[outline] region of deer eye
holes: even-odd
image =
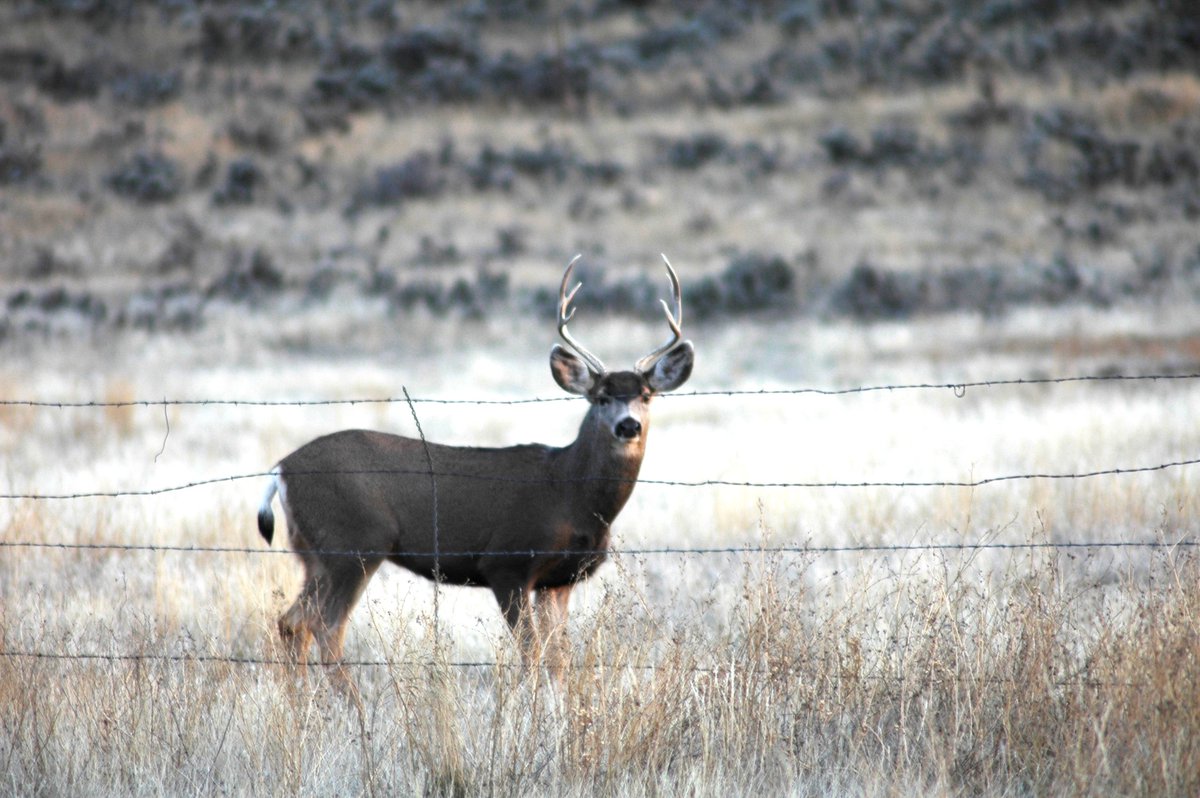
[[[602,407],[610,405],[611,399],[607,396],[601,396],[596,399],[596,404]]]

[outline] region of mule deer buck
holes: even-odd
[[[681,339],[682,303],[678,276],[663,255],[674,293],[674,312],[662,301],[672,339],[637,361],[632,371],[611,371],[571,336],[566,327],[576,311],[569,306],[582,284],[567,290],[577,255],[564,270],[558,305],[558,332],[569,349],[555,344],[550,353],[551,374],[562,390],[585,397],[590,404],[575,441],[562,448],[533,444],[496,448],[446,446],[381,432],[348,430],[317,438],[278,462],[259,510],[257,527],[269,545],[274,533],[273,497],[278,493],[291,542],[303,565],[305,577],[299,596],[277,623],[292,657],[303,662],[314,637],[323,663],[347,679],[340,667],[346,619],[370,578],[386,559],[440,583],[490,587],[528,662],[538,660],[547,641],[566,620],[570,591],[605,561],[612,523],[631,495],[644,455],[653,395],[680,387],[690,376],[694,359],[693,343]],[[438,505],[434,521],[434,490]]]

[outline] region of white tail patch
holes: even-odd
[[[268,484],[259,507],[259,512],[270,512],[272,501],[277,492],[282,494],[282,484],[278,467],[271,471],[271,479]],[[281,501],[284,499],[281,494]]]
[[[272,501],[277,492],[280,493],[281,505],[284,499],[283,483],[278,466],[270,472],[272,476],[267,486],[258,510],[258,528],[263,538],[270,544],[273,538],[274,526],[274,515],[272,509]]]

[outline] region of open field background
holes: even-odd
[[[1200,370],[1200,25],[1187,3],[841,2],[480,4],[99,2],[6,3],[0,10],[0,676],[0,792],[7,794],[393,794],[1194,795],[1200,792],[1200,590],[1197,549]],[[298,589],[299,564],[258,537],[253,516],[270,464],[314,435],[348,426],[416,433],[401,387],[418,400],[557,400],[546,366],[557,278],[574,252],[585,253],[576,334],[610,363],[630,363],[665,335],[653,300],[667,291],[657,254],[666,251],[684,279],[685,329],[698,348],[698,369],[681,394],[658,398],[642,483],[615,527],[616,556],[572,597],[571,665],[562,687],[523,670],[489,593],[453,588],[435,589],[393,568],[377,575],[352,618],[347,650],[365,705],[360,715],[316,674],[304,685],[275,663],[274,619]],[[478,445],[570,441],[584,409],[569,400],[520,404],[414,404],[431,440]],[[803,390],[1013,380],[1040,382],[819,394]]]

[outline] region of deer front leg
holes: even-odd
[[[535,636],[531,617],[530,585],[523,580],[493,580],[491,587],[506,621],[516,640],[524,662],[527,666],[533,664],[530,659],[537,661],[532,650]]]
[[[561,685],[564,680],[568,657],[567,641],[565,629],[569,610],[569,599],[572,586],[566,585],[552,588],[542,588],[537,591],[535,608],[537,641],[539,649],[539,658],[547,665],[555,682]]]

